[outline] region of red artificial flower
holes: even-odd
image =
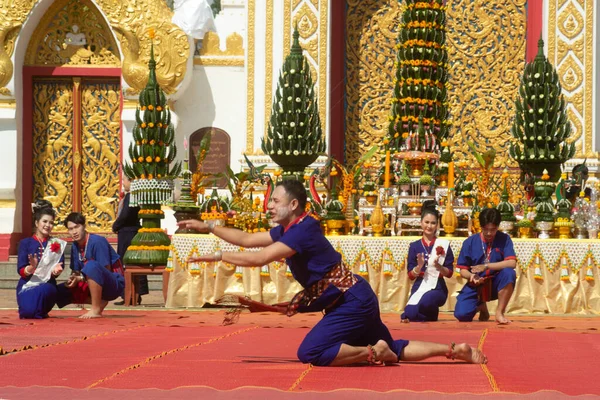
[[[61,249],[61,247],[60,243],[56,242],[53,242],[51,245],[50,250],[55,253],[59,253]]]
[[[443,247],[441,246],[437,246],[436,249],[436,255],[440,256],[444,256],[445,255],[445,251]]]

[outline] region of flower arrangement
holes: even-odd
[[[436,249],[436,255],[439,256],[445,256],[446,253],[445,252],[444,248],[441,246],[437,246]]]
[[[571,124],[568,117],[559,77],[555,69],[545,56],[543,50],[544,43],[541,38],[538,42],[538,53],[533,62],[527,63],[525,67],[519,90],[519,95],[515,102],[516,113],[511,132],[515,142],[510,144],[509,155],[518,162],[522,171],[540,177],[542,168],[549,170],[549,179],[554,182],[558,181],[561,174],[561,165],[574,156],[575,152],[575,142],[567,143],[571,135]]]
[[[445,45],[446,17],[442,0],[433,0],[425,2],[408,2],[400,23],[397,49],[396,74],[394,81],[394,95],[389,120],[388,133],[384,143],[393,152],[408,150],[413,151],[437,152],[439,142],[445,139],[449,130],[448,112],[449,106],[446,96],[448,50]]]
[[[168,235],[160,229],[160,220],[165,217],[160,208],[160,204],[171,203],[173,194],[173,179],[179,176],[182,168],[181,162],[174,162],[177,152],[175,141],[175,130],[171,122],[171,115],[164,92],[157,83],[153,44],[150,45],[149,76],[146,86],[140,93],[138,107],[135,114],[136,122],[132,131],[134,143],[130,144],[128,151],[131,162],[126,162],[123,167],[124,174],[131,180],[131,191],[130,206],[140,205],[140,214],[143,228],[150,231],[139,231],[133,239],[123,258],[124,264],[135,265],[145,264],[162,265],[167,264],[171,241]],[[154,33],[151,29],[149,37],[153,39]]]
[[[532,228],[534,225],[533,221],[527,218],[523,218],[516,223],[516,226],[520,228]]]
[[[302,176],[305,168],[316,160],[319,155],[324,153],[326,149],[326,142],[322,132],[320,117],[311,72],[310,64],[303,54],[303,50],[299,43],[299,34],[296,28],[293,34],[293,42],[290,53],[285,60],[280,74],[273,104],[271,117],[268,124],[267,134],[262,140],[261,147],[264,153],[268,155],[286,172]]]

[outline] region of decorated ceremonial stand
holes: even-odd
[[[175,133],[170,120],[171,116],[164,93],[159,86],[156,79],[153,44],[151,44],[149,66],[149,78],[146,86],[139,95],[139,107],[136,111],[136,124],[133,129],[133,137],[136,143],[129,146],[130,163],[125,163],[124,172],[131,181],[131,206],[140,206],[139,216],[142,220],[142,227],[133,239],[124,256],[125,272],[125,305],[136,305],[137,295],[133,281],[134,275],[163,274],[163,293],[166,300],[169,278],[166,268],[171,247],[171,239],[161,227],[160,221],[165,217],[160,205],[171,203],[173,192],[173,178],[178,177],[181,171],[181,163],[177,162],[171,170],[168,165],[176,158]],[[150,30],[150,38],[154,38],[154,32]]]

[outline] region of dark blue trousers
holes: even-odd
[[[407,319],[412,322],[438,321],[439,308],[445,304],[448,296],[447,292],[441,289],[434,289],[424,294],[417,305],[407,305],[400,319]]]
[[[332,363],[339,351],[342,344],[353,346],[362,346],[373,345],[380,340],[385,340],[393,352],[400,356],[403,349],[409,342],[405,340],[393,340],[388,329],[381,320],[378,299],[367,281],[358,276],[358,283],[344,293],[343,297],[336,303],[336,307],[325,315],[306,336],[299,348],[297,354],[300,361],[318,366],[326,366]]]
[[[477,291],[477,287],[473,287],[466,284],[465,285],[457,297],[457,302],[455,308],[454,315],[460,322],[471,322],[477,312],[477,308],[479,305],[479,300]],[[498,297],[498,291],[502,290],[507,284],[516,284],[516,273],[514,269],[510,268],[506,268],[499,271],[492,279],[492,288],[491,299],[495,301]]]

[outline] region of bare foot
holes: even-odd
[[[467,362],[477,364],[487,364],[487,358],[480,350],[476,348],[472,348],[465,343],[455,345],[454,349],[452,354],[454,358],[466,361]]]
[[[374,352],[375,358],[379,361],[390,363],[398,363],[398,355],[395,354],[384,340],[380,340],[372,347]]]
[[[489,321],[490,317],[490,315],[486,303],[482,303],[478,308],[479,312],[479,321],[486,322],[484,321]]]
[[[408,323],[411,321],[407,318],[403,319],[401,319],[401,323]]]
[[[507,325],[511,323],[511,321],[504,316],[504,314],[497,312],[495,316],[496,321],[498,325]]]
[[[101,313],[102,312],[97,312],[93,310],[91,310],[86,313],[78,317],[81,319],[88,319],[101,318],[103,317]]]

